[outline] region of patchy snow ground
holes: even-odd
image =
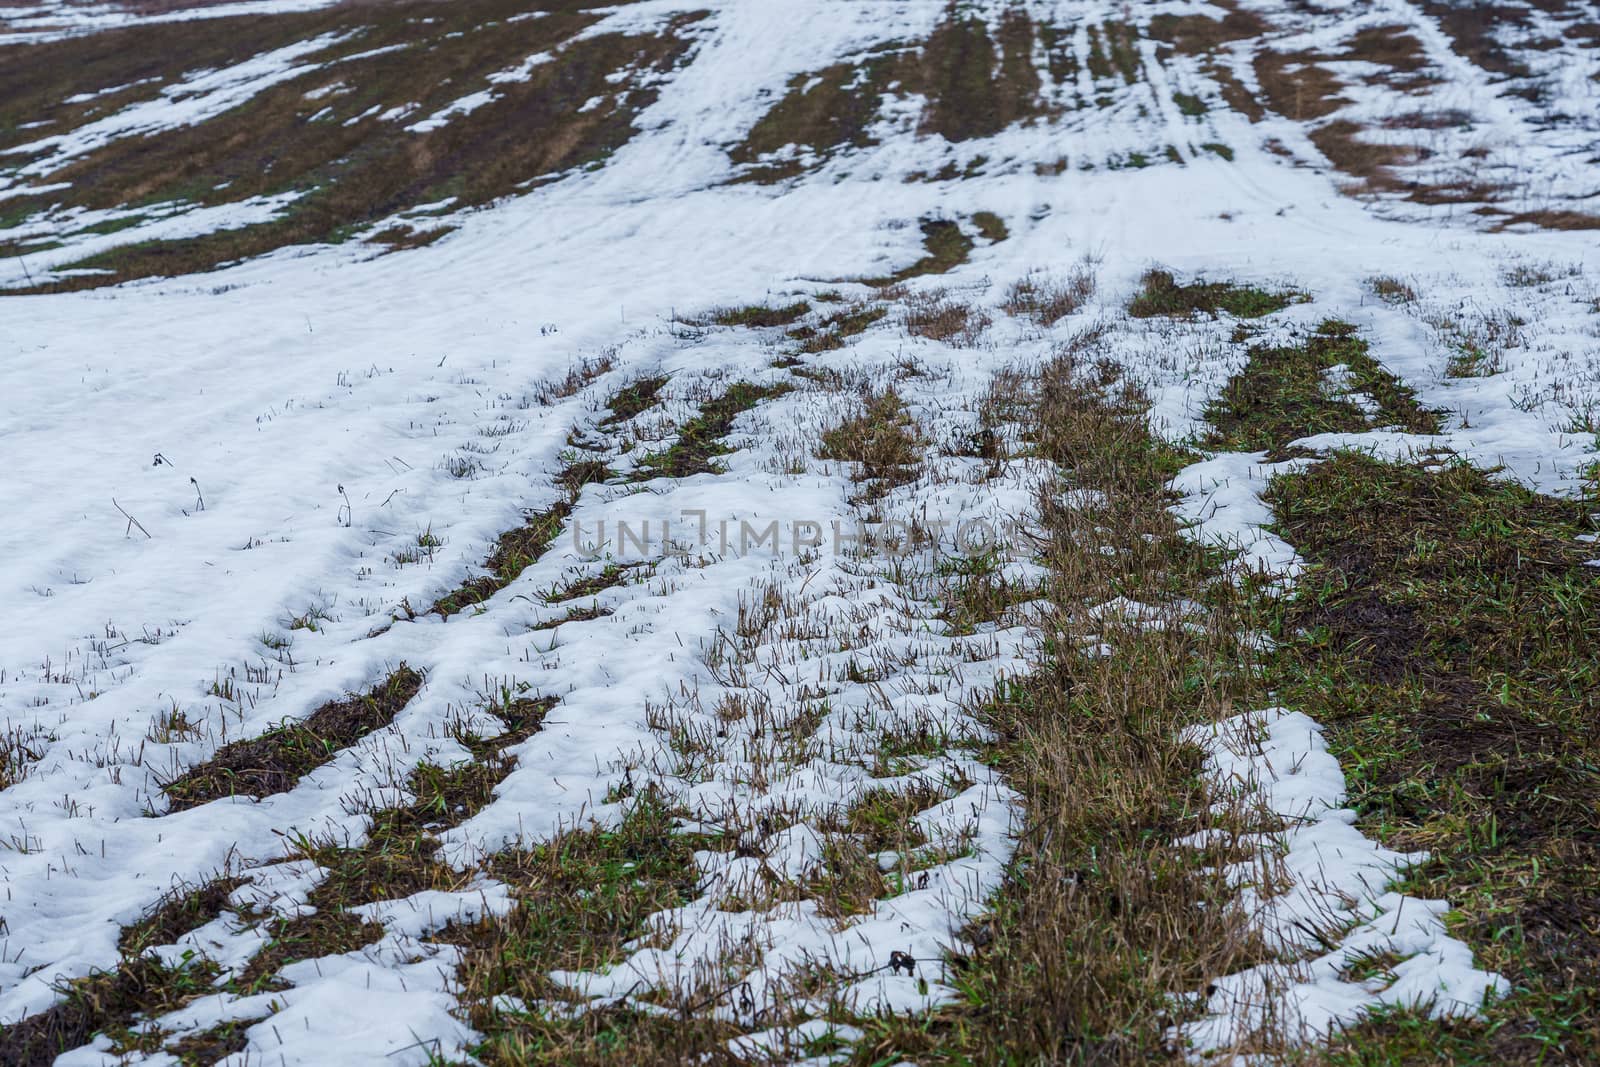
[[[532,630],[557,613],[527,595],[591,565],[568,535],[476,615],[390,624],[401,604],[423,605],[462,582],[523,509],[548,505],[572,430],[601,437],[594,411],[610,391],[643,373],[670,374],[669,414],[720,381],[780,379],[761,332],[674,327],[673,314],[853,286],[920,256],[919,217],[998,213],[1012,233],[935,283],[991,306],[1028,269],[1099,260],[1101,301],[1043,332],[997,317],[988,346],[955,351],[884,322],[821,364],[881,373],[909,355],[929,369],[901,391],[934,436],[956,432],[997,368],[1033,357],[1090,320],[1108,323],[1113,354],[1151,390],[1154,424],[1176,438],[1194,433],[1205,403],[1245,358],[1224,325],[1133,322],[1120,309],[1146,266],[1293,286],[1313,298],[1274,319],[1285,329],[1334,315],[1359,326],[1380,363],[1452,417],[1437,444],[1559,494],[1591,457],[1600,398],[1600,246],[1585,232],[1483,232],[1459,220],[1391,218],[1339,193],[1326,167],[1292,165],[1263,143],[1304,144],[1296,124],[1214,110],[1191,122],[1145,81],[1122,102],[958,146],[991,162],[963,181],[902,181],[939,170],[959,149],[887,120],[873,149],[841,156],[789,187],[732,186],[726,154],[792,77],[931,29],[944,0],[645,1],[613,12],[600,28],[648,27],[683,9],[710,9],[698,48],[610,163],[483,211],[449,216],[460,229],[432,246],[372,260],[346,247],[290,249],[210,275],[4,302],[0,559],[0,717],[33,742],[0,798],[0,1019],[13,1020],[54,1003],[54,984],[116,962],[118,933],[175,885],[233,871],[277,910],[297,907],[319,872],[283,866],[284,834],[364,836],[351,798],[402,798],[411,767],[463,758],[447,723],[480,703],[483,678],[517,678],[560,700],[558,722],[523,742],[494,802],[444,838],[454,865],[581,821],[618,818],[617,786],[647,776],[709,824],[800,811],[792,826],[752,838],[752,858],[703,855],[700,899],[658,922],[671,936],[608,972],[559,975],[576,994],[599,1001],[688,980],[752,939],[766,951],[725,1011],[751,1025],[789,962],[824,959],[852,978],[840,993],[861,1008],[913,1009],[947,997],[938,959],[1001,879],[1014,798],[987,768],[952,753],[895,776],[873,772],[872,738],[900,722],[971,733],[970,699],[1023,661],[1033,636],[1025,625],[959,637],[941,629],[934,581],[896,578],[885,554],[656,545],[652,580],[603,593],[609,616]],[[450,919],[506,907],[504,889],[488,882],[472,892],[373,909],[387,936],[362,952],[288,967],[286,994],[200,1000],[160,1025],[178,1033],[249,1018],[249,1062],[413,1064],[469,1047],[474,1035],[451,1012],[452,950],[424,936]],[[1438,997],[1436,1011],[1466,1011],[1495,984],[1442,929],[1436,903],[1400,901],[1385,884],[1405,860],[1362,842],[1341,811],[1342,782],[1308,719],[1269,715],[1266,749],[1212,747],[1217,772],[1265,782],[1291,749],[1318,764],[1290,850],[1337,835],[1366,898],[1340,954],[1380,941],[1412,954],[1399,989],[1334,982],[1339,958],[1316,958],[1292,994],[1311,1035],[1372,1005]],[[743,418],[726,473],[586,490],[570,526],[650,519],[768,522],[860,522],[846,471],[788,458],[827,423],[827,396],[802,388]],[[948,794],[917,817],[948,858],[920,867],[913,887],[842,923],[793,900],[739,913],[716,908],[764,869],[800,881],[821,847],[819,827],[869,788],[909,788],[920,779]],[[235,741],[371,683],[402,661],[427,672],[427,684],[396,721],[279,795],[167,813],[159,783]],[[1261,530],[1262,456],[1223,456],[1184,473],[1185,515],[1292,578],[1293,552]],[[1037,471],[1010,469],[993,481],[936,449],[928,476],[886,497],[876,520],[1026,516]],[[93,138],[159,131],[293,69],[294,48],[218,73],[38,150],[72,153]],[[1525,110],[1465,75],[1447,85],[1492,121],[1501,155],[1548,150],[1553,182],[1594,185],[1568,140],[1532,127]],[[1199,1051],[1226,1044],[1259,1010],[1253,993],[1283,976],[1250,973],[1226,981],[1189,1037]],[[693,768],[666,742],[672,727],[704,728],[729,692],[766,709],[722,736]],[[1462,334],[1511,318],[1492,376],[1447,377]],[[541,406],[537,387],[604,349],[617,368],[577,395]],[[218,926],[183,943],[229,968],[249,958],[253,935]],[[95,26],[114,14],[62,6],[8,12],[10,28]],[[1030,9],[1083,31],[1124,5],[1032,1]],[[715,657],[749,606],[770,595],[793,609],[799,625],[764,620]],[[826,705],[818,743],[783,752],[773,725]],[[1375,299],[1365,285],[1376,274],[1405,279],[1422,298],[1402,308]],[[1168,143],[1183,162],[1111,170],[1106,161]],[[1388,3],[1442,60],[1444,46],[1415,5]],[[1423,444],[1378,432],[1356,443],[1395,453]],[[1206,91],[1196,65],[1179,59],[1161,74]],[[842,680],[835,657],[879,665],[865,681]],[[443,542],[426,560],[401,562],[425,531]],[[792,1052],[814,1030],[752,1037]],[[179,738],[154,727],[175,714],[201,727]],[[113,1062],[103,1042],[60,1062]],[[891,951],[918,961],[914,975],[887,970]],[[1231,162],[1196,146],[1225,142]]]

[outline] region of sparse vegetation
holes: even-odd
[[[785,306],[775,307],[763,305],[752,305],[747,307],[722,309],[712,313],[709,318],[712,323],[723,326],[754,328],[771,328],[791,325],[810,311],[810,305],[803,300]]]
[[[1221,311],[1240,318],[1256,318],[1281,310],[1300,298],[1293,290],[1276,292],[1232,283],[1199,281],[1181,286],[1171,272],[1153,268],[1142,276],[1142,289],[1129,304],[1129,314],[1141,318],[1160,316],[1189,317],[1199,312],[1215,317]]]
[[[1330,432],[1354,433],[1381,427],[1395,427],[1411,433],[1432,434],[1440,432],[1439,415],[1421,409],[1413,392],[1373,360],[1366,344],[1351,325],[1329,319],[1299,344],[1288,346],[1259,346],[1252,348],[1247,366],[1230,380],[1205,414],[1213,429],[1203,443],[1208,447],[1233,451],[1278,451],[1295,438]],[[1341,374],[1338,381],[1329,381],[1333,372]]]
[[[548,977],[551,971],[591,969],[615,962],[628,941],[648,933],[644,921],[652,914],[690,901],[695,887],[694,838],[674,831],[672,810],[657,796],[645,792],[632,801],[616,829],[574,829],[528,851],[503,854],[494,863],[494,875],[514,887],[519,902],[510,916],[469,927],[455,927],[441,935],[466,949],[461,981],[470,1020],[487,1038],[475,1053],[482,1062],[493,1065],[614,1063],[619,1055],[630,1063],[667,1065],[707,1054],[732,1032],[707,1020],[655,1019],[629,1007],[568,1015],[532,1007],[539,1002],[567,1002],[572,994]],[[495,1007],[498,997],[529,1004],[525,1011],[509,1011]]]
[[[967,261],[975,243],[954,220],[925,219],[920,223],[926,255],[910,265],[884,278],[876,279],[869,283],[880,286],[891,286],[918,276],[944,274]]]
[[[1101,504],[1064,506],[1055,485],[1042,487],[1053,639],[1028,678],[1001,686],[985,717],[998,734],[990,753],[1025,799],[1027,818],[1009,879],[990,916],[968,933],[979,948],[958,961],[963,1002],[926,1022],[875,1020],[863,1045],[875,1060],[911,1059],[930,1064],[1059,1062],[1146,1063],[1166,1059],[1163,1034],[1175,1011],[1172,995],[1253,961],[1258,951],[1224,903],[1231,892],[1196,855],[1172,847],[1172,840],[1205,824],[1226,827],[1242,814],[1208,806],[1199,792],[1194,751],[1180,739],[1183,725],[1215,718],[1259,692],[1241,660],[1240,635],[1247,622],[1232,592],[1215,584],[1210,559],[1181,538],[1166,507],[1163,486],[1181,458],[1148,436],[1139,395],[1094,369],[1093,335],[1081,335],[1021,391],[1028,432],[1044,455],[1061,465],[1065,484],[1096,492]],[[1203,625],[1083,629],[1084,609],[1119,594],[1160,605],[1198,590],[1208,590]],[[1079,646],[1103,639],[1115,641],[1115,657],[1096,657]],[[1111,556],[1096,550],[1103,543],[1124,549]]]
[[[75,273],[42,282],[28,291],[79,289],[135,278],[198,272],[295,244],[342,241],[404,210],[452,198],[456,209],[488,203],[565,170],[597,163],[633,136],[633,118],[657,91],[634,80],[672,69],[686,54],[688,16],[670,23],[662,35],[578,37],[596,15],[564,8],[539,19],[513,19],[521,8],[504,0],[472,0],[443,12],[423,3],[336,7],[278,17],[152,23],[29,47],[13,56],[0,83],[0,131],[53,111],[58,133],[112,100],[56,109],[57,102],[118,85],[126,102],[156,95],[182,72],[232,64],[289,43],[333,34],[320,56],[338,64],[340,91],[309,100],[307,93],[330,82],[327,72],[314,69],[262,90],[234,107],[155,137],[116,138],[40,176],[39,184],[71,185],[70,204],[99,210],[175,200],[205,206],[289,193],[300,195],[272,221],[191,237],[138,241],[72,263]],[[438,127],[399,134],[375,112],[409,100],[417,121],[446,108],[493,72],[555,47],[555,62],[531,67],[527,80],[496,83],[495,99]],[[391,247],[428,243],[449,229],[392,225],[373,237]],[[25,213],[63,202],[62,192],[25,194],[7,207]]]
[[[1097,283],[1092,264],[1084,262],[1063,277],[1043,272],[1032,272],[1012,284],[1008,289],[1002,307],[1008,314],[1026,317],[1041,326],[1048,327],[1083,307],[1096,291]]]
[[[1577,236],[1526,231],[1591,228],[1571,84],[1600,35],[1567,0],[1419,1],[1396,23],[1347,4],[1097,6],[801,3],[774,34],[758,0],[709,13],[585,0],[411,0],[168,19],[172,0],[119,0],[124,11],[62,13],[61,39],[9,42],[0,86],[0,252],[17,301],[20,494],[11,553],[18,627],[0,660],[3,909],[0,1065],[153,1058],[186,1066],[362,1053],[444,1065],[1137,1065],[1241,1059],[1314,1067],[1446,1061],[1470,1067],[1600,1063],[1600,471],[1599,297]],[[1326,995],[1420,992],[1308,1044],[1280,990],[1309,964]],[[1434,915],[1456,942],[1360,924],[1387,889]],[[1360,833],[1379,873],[1334,893],[1307,870]],[[1438,1020],[1426,995],[1499,984],[1510,992]],[[220,279],[69,291],[214,269],[269,255]],[[337,1042],[294,1053],[313,1033],[331,978]],[[1298,739],[1252,748],[1278,713]],[[1102,247],[1120,291],[1097,292]],[[1184,1043],[1213,1023],[1226,1049]]]
[[[971,347],[976,345],[991,321],[988,315],[982,309],[953,298],[944,290],[930,290],[909,295],[904,302],[906,330],[911,334],[944,342],[960,347]]]
[[[258,737],[225,745],[208,760],[189,769],[163,786],[170,810],[179,811],[225,797],[243,796],[257,799],[292,788],[303,776],[332,759],[341,750],[388,724],[423,686],[423,675],[403,664],[370,691],[325,704],[297,723],[286,723]]]
[[[923,453],[923,440],[915,421],[896,392],[890,388],[863,396],[861,410],[823,433],[817,455],[821,458],[847,462],[854,466],[856,480],[865,482],[869,495],[879,495],[891,488],[908,483],[918,476]]]
[[[746,168],[740,180],[771,183],[791,179],[848,148],[866,148],[874,143],[871,127],[880,117],[886,94],[915,95],[922,100],[919,132],[957,143],[991,135],[1015,123],[1045,115],[1039,73],[1032,63],[1036,26],[1022,8],[1008,8],[993,27],[979,16],[951,10],[917,51],[888,49],[792,78],[785,95],[756,123],[745,140],[730,150],[732,160]]]
[[[1400,279],[1388,276],[1380,276],[1369,279],[1369,285],[1373,293],[1387,303],[1399,305],[1413,303],[1417,298],[1417,293],[1411,285]]]
[[[799,343],[800,352],[813,353],[834,350],[843,347],[848,339],[864,332],[888,313],[886,307],[863,303],[858,303],[825,317],[816,325],[802,325],[789,331],[788,336]]]
[[[736,418],[759,403],[782,394],[792,387],[784,383],[762,385],[738,381],[722,394],[704,403],[695,417],[679,428],[677,441],[664,451],[642,457],[633,476],[635,480],[646,480],[657,477],[686,477],[696,474],[717,472],[716,458],[732,450],[722,441],[729,433]]]

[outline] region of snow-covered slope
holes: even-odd
[[[228,874],[265,915],[302,909],[319,871],[280,863],[298,839],[361,846],[373,811],[409,802],[413,769],[469,758],[458,728],[505,679],[558,702],[487,806],[439,831],[442,861],[463,875],[456,890],[372,908],[384,938],[356,952],[283,969],[281,990],[204,998],[159,1025],[175,1035],[249,1019],[247,1062],[394,1064],[457,1056],[475,1040],[451,996],[460,949],[430,933],[511,906],[486,858],[591,820],[614,824],[646,780],[710,826],[741,819],[751,856],[703,856],[699,893],[621,964],[556,977],[585,998],[630,997],[655,984],[704,983],[728,947],[760,936],[768,950],[724,1008],[761,1040],[796,1056],[818,1034],[761,1030],[757,1009],[791,964],[828,962],[855,1008],[913,1008],[950,995],[938,956],[1000,883],[1014,798],[995,772],[954,750],[885,772],[871,739],[917,722],[977,738],[973,696],[1024,664],[1035,633],[1024,620],[963,636],[937,623],[937,588],[887,577],[890,554],[796,551],[793,528],[862,521],[848,470],[804,457],[839,403],[776,368],[773,332],[690,324],[715,307],[857,298],[924,255],[923,220],[1005,222],[936,283],[992,309],[1029,269],[1095,260],[1100,297],[1050,332],[997,316],[986,345],[958,350],[906,334],[893,314],[815,365],[872,376],[911,358],[926,369],[900,392],[933,436],[958,434],[996,370],[1037,356],[1074,325],[1104,319],[1113,355],[1148,388],[1158,429],[1182,439],[1245,353],[1221,327],[1151,325],[1120,310],[1150,264],[1307,293],[1272,329],[1337,317],[1359,326],[1381,363],[1449,417],[1429,442],[1561,494],[1591,460],[1600,394],[1600,245],[1582,217],[1597,213],[1595,44],[1577,4],[1569,18],[1530,8],[1530,26],[1561,45],[1526,52],[1547,95],[1530,102],[1456,49],[1433,4],[1248,5],[1268,30],[1199,52],[1162,43],[1152,19],[1227,16],[1208,3],[990,2],[963,6],[998,28],[1009,9],[1053,29],[1021,53],[1047,76],[1034,110],[955,142],[929,126],[930,89],[895,73],[856,141],[806,145],[758,160],[793,165],[779,183],[746,182],[737,149],[785,94],[803,93],[831,68],[918,48],[947,18],[945,0],[644,0],[586,12],[556,49],[611,36],[678,43],[615,77],[625,131],[593,159],[556,161],[471,201],[438,196],[454,175],[353,223],[362,237],[402,224],[449,230],[420,248],[275,236],[229,267],[72,290],[120,248],[270,224],[322,187],[100,204],[85,188],[113,186],[160,139],[220,120],[286,84],[312,97],[372,43],[342,25],[215,66],[161,73],[96,115],[64,111],[0,147],[1,282],[0,391],[0,713],[12,738],[0,802],[0,1020],[48,1011],[60,983],[118,963],[120,933],[174,888]],[[801,385],[739,419],[723,472],[586,485],[551,549],[475,611],[410,618],[478,573],[498,534],[563,497],[555,481],[580,448],[627,476],[642,453],[670,444],[700,403],[738,381]],[[913,889],[841,921],[780,893],[764,910],[717,910],[764,866],[802,884],[831,822],[868,788],[915,793],[932,860]],[[161,787],[219,750],[376,682],[404,662],[427,679],[400,715],[280,792],[171,810]],[[1327,60],[1348,102],[1298,115],[1234,110],[1230,94],[1261,95],[1258,54],[1332,54],[1371,29],[1415,38],[1424,85],[1394,88],[1361,56]],[[973,461],[935,450],[923,480],[887,493],[871,520],[1026,516],[1038,471],[1020,463],[979,485]],[[360,108],[388,140],[444,136],[543,68],[535,53]],[[9,9],[0,58],[169,23],[174,12],[63,4]],[[1353,195],[1314,135],[1339,119],[1397,138],[1396,114],[1452,113],[1429,133],[1429,159],[1399,158]],[[680,547],[648,546],[649,574],[595,594],[603,614],[570,620],[537,593],[629,558],[617,522],[673,522]],[[1259,455],[1189,473],[1191,514],[1248,513]],[[671,737],[716,729],[719,699],[758,700],[770,715],[721,731],[693,769]],[[178,943],[238,971],[254,953],[227,919]],[[668,375],[659,409],[608,426],[604,404],[626,383]],[[326,17],[306,3],[203,7],[213,22]],[[780,527],[784,551],[718,543],[721,521]],[[797,715],[821,715],[827,744],[764,752]],[[1496,192],[1413,198],[1414,184],[1458,187],[1462,155]],[[1496,374],[1448,376],[1464,340],[1492,351]],[[792,604],[805,626],[745,618],[765,597]],[[1423,296],[1400,306],[1373,296],[1371,278],[1402,281]],[[1134,27],[1125,62],[1100,53],[1110,23]],[[1396,455],[1423,444],[1379,432],[1361,442]],[[113,1062],[106,1038],[60,1062]],[[794,810],[806,817],[765,834],[765,813]],[[890,970],[890,952],[906,952],[922,970]],[[1216,536],[1258,537],[1244,518]]]

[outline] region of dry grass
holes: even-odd
[[[1500,373],[1505,369],[1504,357],[1506,350],[1523,345],[1522,319],[1507,311],[1482,311],[1472,304],[1465,302],[1453,308],[1436,308],[1425,311],[1421,317],[1431,327],[1446,350],[1444,373],[1451,377],[1485,377]]]
[[[890,1062],[895,1055],[929,1064],[1012,1063],[1148,1064],[1169,1058],[1163,1035],[1178,1011],[1171,997],[1261,958],[1239,915],[1226,906],[1231,892],[1200,858],[1172,845],[1173,839],[1206,826],[1237,829],[1251,813],[1212,811],[1198,781],[1198,753],[1180,740],[1184,726],[1224,717],[1259,697],[1242,640],[1249,621],[1232,586],[1217,582],[1211,559],[1181,538],[1168,511],[1164,487],[1177,458],[1152,440],[1143,424],[1144,399],[1103,372],[1089,371],[1096,343],[1092,335],[1079,338],[1021,389],[1027,434],[1062,471],[1065,485],[1103,493],[1103,504],[1081,510],[1063,506],[1059,482],[1041,486],[1052,634],[1030,678],[1002,687],[984,716],[999,737],[990,754],[1023,797],[1027,818],[1009,880],[990,917],[969,931],[977,952],[958,962],[966,1007],[942,1012],[930,1026],[879,1024],[859,1051],[857,1063]],[[1085,610],[1119,594],[1157,606],[1197,594],[1207,601],[1201,627],[1148,628],[1091,622]],[[1079,640],[1111,641],[1116,655],[1103,659],[1079,651]]]
[[[861,398],[859,410],[822,434],[817,454],[819,458],[848,462],[854,466],[853,479],[864,484],[869,498],[881,495],[894,487],[914,481],[920,475],[925,445],[922,433],[897,392],[892,387],[879,392],[868,392]]]
[[[1098,283],[1091,263],[1084,262],[1063,277],[1040,271],[1034,271],[1010,285],[1001,307],[1009,314],[1028,318],[1040,326],[1047,327],[1080,309],[1093,297]]]
[[[904,301],[905,312],[904,320],[907,331],[914,335],[944,342],[957,347],[975,347],[992,320],[982,308],[953,299],[945,290],[935,289],[908,295]]]
[[[1298,121],[1325,117],[1351,101],[1339,94],[1343,88],[1341,80],[1317,61],[1327,58],[1313,53],[1284,53],[1262,50],[1256,54],[1253,67],[1267,104],[1272,110],[1288,118]]]
[[[563,377],[542,383],[535,391],[535,400],[542,406],[549,406],[557,401],[573,397],[615,367],[615,353],[608,349],[594,357],[584,359],[571,366]]]
[[[1544,229],[1565,230],[1591,230],[1600,229],[1600,215],[1570,210],[1547,209],[1511,214],[1496,221],[1495,229],[1500,230],[1516,225],[1533,225]]]
[[[124,960],[113,970],[97,972],[61,985],[63,999],[49,1009],[0,1028],[0,1062],[10,1067],[49,1067],[61,1053],[82,1047],[99,1032],[127,1040],[129,1027],[140,1017],[174,1011],[192,998],[210,991],[215,969],[201,966],[172,968],[150,958],[136,957]]]
[[[156,95],[185,71],[233,63],[282,45],[336,32],[348,35],[316,57],[338,65],[288,79],[207,120],[151,136],[116,139],[38,178],[39,184],[70,183],[71,191],[21,197],[7,209],[27,213],[57,202],[100,210],[173,200],[210,206],[288,192],[304,194],[274,221],[194,237],[124,245],[73,265],[108,270],[40,284],[39,291],[97,286],[132,278],[203,271],[291,244],[341,241],[405,209],[454,197],[456,208],[485,204],[572,168],[597,164],[633,134],[633,118],[656,94],[635,79],[671,70],[688,52],[687,16],[671,21],[659,35],[577,37],[597,16],[568,8],[539,19],[509,19],[523,8],[513,0],[469,0],[443,8],[424,0],[403,0],[389,5],[351,4],[270,18],[181,21],[92,34],[15,51],[0,78],[0,130],[22,121],[10,101],[38,106],[26,121],[56,114],[39,100],[41,84],[52,101],[148,78],[158,79],[114,98],[127,101]],[[487,84],[486,77],[541,51],[555,51],[553,61],[533,68],[529,81],[496,85],[498,99],[429,132],[404,132],[370,112],[415,103],[412,122]],[[392,226],[375,238],[394,247],[427,243],[443,230]],[[89,117],[87,109],[67,109],[51,131],[60,133]],[[328,87],[334,90],[316,99],[305,94]]]
[[[1358,123],[1342,119],[1327,123],[1310,131],[1308,137],[1328,161],[1340,171],[1356,179],[1358,183],[1344,187],[1347,193],[1391,191],[1409,187],[1406,182],[1395,176],[1392,168],[1417,160],[1417,150],[1409,146],[1379,143],[1361,137],[1366,128]]]
[[[989,136],[1016,122],[1044,115],[1040,76],[1032,60],[1037,27],[1023,8],[1008,8],[993,27],[975,15],[959,13],[953,7],[918,49],[892,48],[792,78],[784,96],[754,125],[746,139],[730,151],[731,160],[747,168],[738,180],[770,183],[790,179],[846,149],[873,145],[870,127],[879,119],[885,94],[916,95],[922,102],[918,132],[956,142]]]
[[[1378,276],[1369,279],[1368,284],[1372,292],[1387,303],[1397,305],[1413,303],[1419,296],[1412,285],[1402,280],[1391,276]]]
[[[1196,56],[1208,55],[1233,42],[1258,37],[1268,30],[1267,24],[1255,13],[1241,10],[1232,3],[1222,2],[1214,5],[1225,9],[1227,13],[1220,20],[1204,15],[1184,15],[1158,14],[1150,19],[1149,33],[1152,38],[1167,43],[1178,53]]]

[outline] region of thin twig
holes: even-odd
[[[121,513],[127,518],[129,526],[125,529],[125,536],[131,536],[131,532],[132,528],[137,527],[149,539],[153,539],[152,536],[139,521],[124,510],[113,497],[113,504],[117,509]]]

